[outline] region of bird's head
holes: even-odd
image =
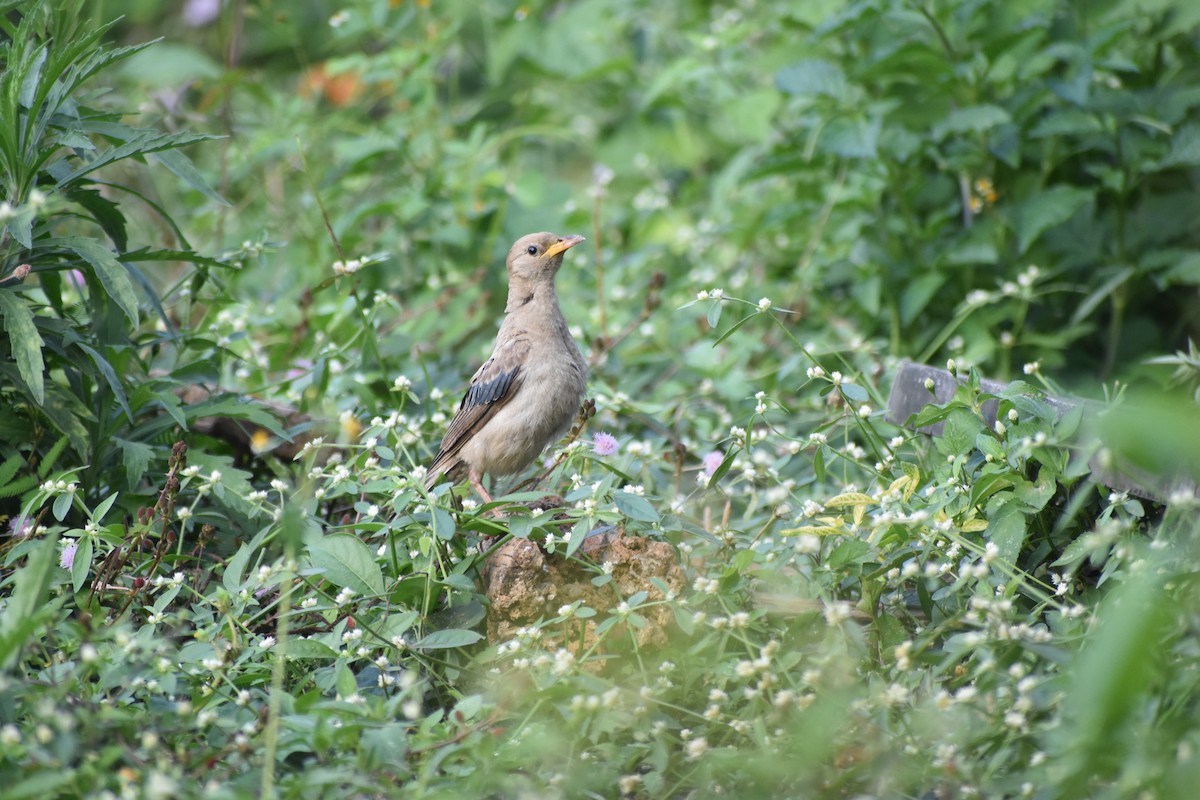
[[[506,264],[510,280],[523,283],[552,280],[561,265],[565,251],[585,240],[583,236],[575,235],[562,236],[547,232],[527,234],[517,240],[509,251]]]

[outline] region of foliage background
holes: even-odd
[[[457,793],[671,796],[750,790],[785,795],[1181,796],[1195,781],[1195,504],[1180,494],[1164,509],[1097,487],[1066,445],[1076,428],[1018,387],[1002,399],[999,429],[979,419],[977,388],[924,418],[948,425],[936,443],[890,428],[880,412],[898,359],[911,358],[1098,395],[1119,385],[1196,389],[1200,272],[1196,183],[1200,152],[1199,13],[1183,2],[563,2],[137,3],[5,3],[4,223],[0,265],[0,512],[9,516],[4,544],[0,766],[18,793],[210,794]],[[489,523],[415,483],[468,372],[487,354],[503,301],[502,255],[518,234],[541,229],[587,234],[560,278],[564,310],[593,361],[594,430],[616,434],[622,452],[609,460],[578,444],[541,488],[568,497],[567,529],[517,514],[513,534],[555,537],[568,554],[595,524],[615,523],[676,545],[690,585],[682,596],[624,598],[625,609],[572,609],[501,647],[480,644],[475,542]],[[1111,446],[1153,471],[1194,470],[1200,428],[1183,397],[1107,422]],[[615,667],[536,650],[539,638],[590,612],[605,619]],[[667,653],[631,652],[623,634],[641,603],[669,603],[678,625]],[[196,424],[216,415],[257,431],[242,452]],[[316,432],[340,447],[280,459],[277,445]],[[325,424],[273,418],[248,396],[286,405]]]

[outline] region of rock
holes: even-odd
[[[519,628],[558,616],[558,608],[579,601],[598,612],[593,618],[570,620],[563,634],[555,636],[552,628],[545,629],[541,641],[550,650],[565,646],[577,655],[597,645],[596,628],[621,601],[642,590],[648,593],[647,602],[663,601],[663,591],[650,581],[657,577],[673,594],[684,587],[684,577],[674,549],[666,543],[628,535],[621,530],[590,536],[576,553],[576,558],[598,564],[612,564],[612,581],[599,587],[591,583],[598,573],[577,560],[564,558],[561,554],[544,552],[537,543],[524,539],[509,539],[486,563],[481,574],[490,603],[488,618],[488,637],[493,644],[514,638]],[[668,626],[675,624],[671,606],[662,603],[636,609],[646,624],[631,626],[638,648],[659,647],[668,643]],[[598,652],[609,652],[629,644],[628,623],[622,623],[605,632]]]

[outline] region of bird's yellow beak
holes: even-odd
[[[584,241],[585,237],[578,235],[570,235],[562,238],[558,241],[547,248],[544,255],[545,258],[551,258],[564,252],[568,249]]]

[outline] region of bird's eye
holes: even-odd
[[[527,253],[532,256],[536,256],[538,253],[538,246],[530,245],[527,249]]]

